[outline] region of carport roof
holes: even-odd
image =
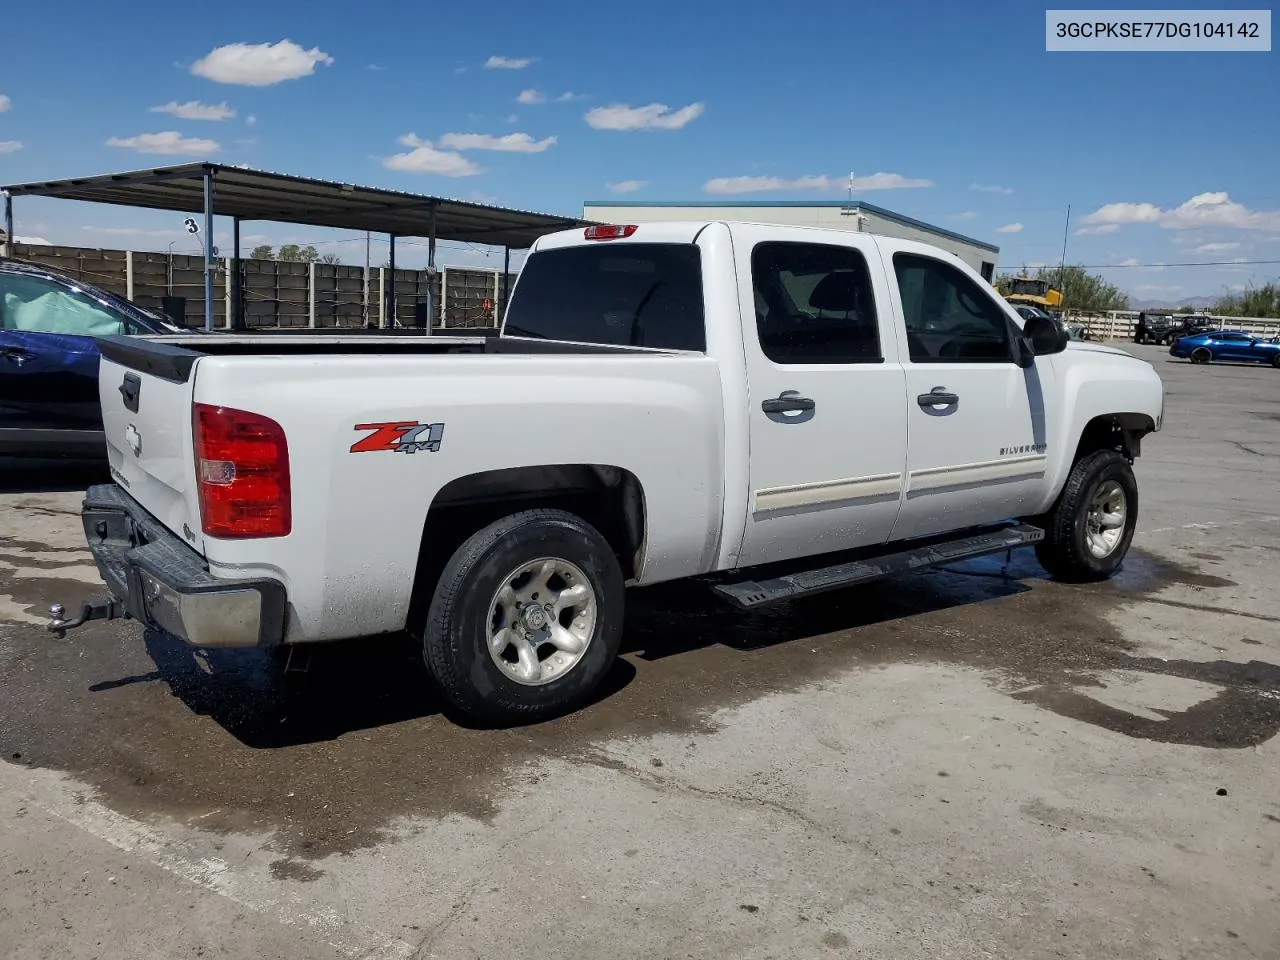
[[[552,215],[220,164],[202,162],[81,178],[21,184],[0,188],[15,196],[44,196],[190,213],[204,210],[204,175],[213,175],[213,214],[249,220],[275,221],[410,236],[430,236],[433,209],[435,238],[525,249],[545,234],[590,223],[575,217]]]

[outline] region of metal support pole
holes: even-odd
[[[316,263],[313,261],[308,264],[308,327],[315,328],[317,324],[316,305]]]
[[[128,250],[125,255],[126,277],[126,300],[134,301],[134,289],[135,285],[134,270],[134,259],[133,250]]]
[[[230,329],[237,330],[243,329],[244,309],[241,284],[241,276],[240,217],[233,217],[233,247],[230,267],[231,311],[228,316],[228,325]]]
[[[386,286],[385,294],[387,306],[384,324],[389,330],[396,326],[395,258],[395,242],[396,238],[394,234],[389,234],[389,281]]]
[[[213,247],[213,171],[207,171],[204,175],[204,263],[205,331],[212,332],[214,328],[213,291],[214,258]]]
[[[495,319],[495,326],[501,328],[505,320],[505,314],[509,296],[509,287],[510,245],[504,245],[504,251],[503,272],[501,280],[501,297],[499,311]]]
[[[428,307],[426,315],[428,319],[425,332],[429,336],[432,331],[432,319],[436,313],[434,301],[434,282],[436,275],[435,255],[436,251],[436,205],[433,201],[429,210],[428,253],[428,265],[427,270],[428,288],[427,295]],[[441,303],[445,302],[443,284],[441,290]],[[441,322],[443,326],[443,315]]]
[[[5,239],[3,255],[7,257],[13,257],[15,248],[13,211],[12,196],[6,191],[4,195],[4,221]]]

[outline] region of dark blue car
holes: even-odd
[[[0,456],[106,456],[98,394],[99,336],[168,333],[180,331],[172,322],[108,292],[40,265],[0,258]]]
[[[1280,369],[1280,337],[1265,338],[1241,331],[1218,330],[1205,332],[1179,338],[1171,345],[1170,352],[1172,356],[1190,359],[1192,363],[1208,363],[1214,361],[1247,361],[1267,363]]]

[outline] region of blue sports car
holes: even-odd
[[[0,258],[0,456],[64,456],[105,457],[98,389],[99,353],[96,337],[111,335],[140,335],[178,332],[181,328],[166,319],[115,295],[41,265]]]
[[[1264,338],[1241,331],[1218,330],[1205,332],[1179,338],[1170,346],[1170,355],[1189,359],[1193,363],[1207,363],[1220,360],[1229,361],[1248,361],[1268,363],[1280,369],[1280,337]]]

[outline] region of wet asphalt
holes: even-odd
[[[0,854],[24,867],[0,873],[0,941],[25,958],[56,942],[64,956],[120,956],[142,944],[155,956],[243,955],[497,956],[527,941],[564,956],[762,955],[936,956],[1013,955],[1018,939],[995,920],[1019,900],[1018,885],[1044,883],[1056,926],[1040,915],[1021,942],[1019,956],[1091,956],[1090,943],[1123,957],[1154,941],[1172,956],[1280,956],[1274,854],[1280,835],[1280,596],[1280,373],[1266,368],[1177,364],[1156,348],[1131,348],[1156,364],[1168,388],[1167,429],[1147,441],[1138,468],[1142,502],[1136,549],[1114,581],[1082,587],[1050,582],[1027,550],[746,613],[726,607],[695,583],[631,591],[622,656],[594,704],[560,720],[512,730],[478,730],[440,708],[410,637],[355,640],[287,658],[266,651],[193,652],[130,623],[91,624],[56,642],[37,623],[52,599],[71,605],[101,590],[78,535],[78,491],[100,478],[94,466],[0,464]],[[98,853],[73,854],[78,839],[162,872],[150,887],[190,884],[192,899],[234,903],[261,942],[214,924],[189,945],[118,930],[101,918],[57,932],[66,908],[38,890],[66,886]],[[1124,906],[1105,890],[1066,886],[1042,841],[990,820],[992,796],[980,783],[1008,772],[1025,796],[1018,822],[1051,823],[1080,843],[1064,855],[1087,877],[1112,876],[1114,852],[1093,848],[1116,822],[1162,849],[1173,843],[1200,853],[1149,870],[1187,874]],[[929,814],[920,848],[896,858],[871,837],[904,801],[891,788],[879,802],[857,784],[891,774],[937,787],[977,777],[955,801],[978,836],[960,842]],[[851,881],[840,861],[777,843],[737,818],[746,782],[748,813],[812,825],[843,809],[841,838],[884,873],[874,892]],[[673,869],[671,856],[638,857],[678,842],[731,888],[747,879],[722,848],[787,869],[719,917],[698,900],[708,877]],[[894,893],[913,860],[968,847],[1008,852],[958,870],[942,901],[929,887]],[[571,797],[599,795],[598,820],[559,839],[595,862],[543,867],[541,841]],[[743,929],[775,894],[813,887],[842,893],[814,930],[804,907],[770,917],[766,934]],[[555,899],[591,876],[583,917],[550,927],[519,903]],[[187,850],[244,850],[243,876],[228,864],[213,882],[188,864],[222,856],[158,855],[171,842]],[[992,723],[1021,731],[944,771],[935,759],[987,735]],[[1199,817],[1165,804],[1172,768],[1212,805]],[[57,857],[21,835],[31,817],[43,817],[68,850]],[[834,714],[845,728],[820,757],[812,754],[814,738]],[[415,889],[394,919],[386,914],[386,885]],[[1241,911],[1227,926],[1195,907],[1221,900]],[[634,889],[596,872],[611,858],[633,875]],[[678,828],[647,807],[691,804]],[[613,777],[656,797],[651,804],[617,793]],[[911,710],[912,682],[942,698]],[[733,785],[713,789],[697,781],[722,770]],[[476,905],[509,882],[522,894]],[[447,840],[458,845],[447,869],[435,857]],[[489,890],[493,863],[517,849]],[[639,935],[632,912],[652,916]],[[626,835],[607,856],[598,844]],[[475,857],[485,866],[453,875]]]

